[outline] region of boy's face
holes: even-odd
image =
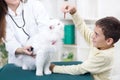
[[[99,26],[96,26],[94,29],[94,34],[92,38],[93,43],[94,47],[98,48],[102,50],[109,48],[111,44],[109,46],[108,42],[109,43],[107,39],[106,40],[102,30]]]

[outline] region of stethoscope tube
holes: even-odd
[[[22,29],[24,33],[28,36],[28,39],[30,39],[30,35],[26,32],[24,28],[26,23],[24,17],[24,10],[22,10],[22,13],[23,25],[20,27],[10,14],[8,14],[14,23],[17,27]]]

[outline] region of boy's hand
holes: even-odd
[[[64,13],[64,17],[65,19],[65,14],[68,13],[70,13],[72,15],[77,11],[76,8],[76,7],[66,3],[66,5],[65,3],[62,7],[62,12]]]
[[[52,71],[53,73],[53,69],[55,66],[55,64],[51,64],[49,68],[51,72]]]

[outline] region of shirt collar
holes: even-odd
[[[114,46],[112,47],[104,50],[100,50],[95,47],[94,50],[96,53],[97,54],[102,53],[106,53],[107,51],[107,53],[115,51],[114,50]]]
[[[22,12],[23,7],[23,3],[21,1],[17,9],[16,10],[17,15],[20,15]],[[16,16],[14,12],[15,11],[12,11],[8,6],[8,14],[13,15],[11,16]]]
[[[102,52],[106,52],[110,51],[110,52],[114,50],[115,47],[113,45],[113,47],[103,50],[99,50]]]

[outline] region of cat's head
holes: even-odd
[[[49,29],[53,31],[54,29],[54,31],[58,31],[62,30],[63,31],[64,30],[64,26],[63,22],[59,21],[61,20],[55,19],[51,19],[49,25]]]
[[[64,23],[58,19],[51,19],[50,21],[49,28],[52,33],[55,33],[61,35],[62,38],[64,35]]]

